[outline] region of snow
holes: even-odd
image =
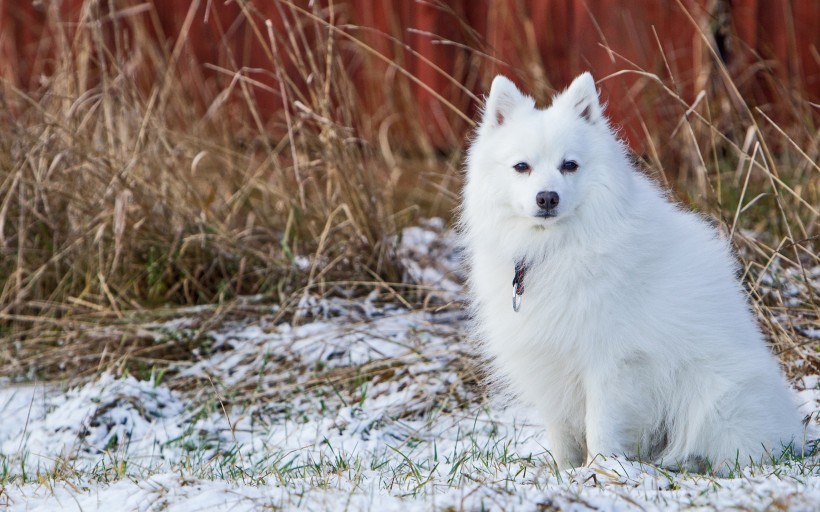
[[[49,467],[56,458],[80,457],[84,454],[98,456],[107,452],[117,452],[127,449],[138,453],[152,450],[181,433],[180,426],[162,420],[179,417],[184,411],[184,404],[167,388],[153,386],[150,382],[134,380],[133,376],[115,380],[110,374],[104,374],[96,381],[85,386],[54,394],[43,388],[38,391],[35,387],[3,390],[0,400],[9,404],[7,412],[18,416],[25,412],[27,421],[21,424],[4,420],[4,427],[0,432],[2,442],[0,452],[4,454],[19,453],[22,445],[28,453],[28,463],[38,468]]]
[[[362,300],[303,298],[303,310],[295,324],[274,322],[276,310],[227,323],[208,334],[212,345],[200,357],[147,380],[109,374],[66,389],[53,385],[0,383],[0,476],[3,482],[0,504],[11,510],[171,510],[362,510],[406,512],[436,510],[606,510],[817,509],[820,503],[820,474],[815,457],[747,468],[729,479],[674,473],[639,462],[611,458],[565,472],[554,473],[541,426],[526,408],[502,395],[489,393],[480,385],[480,359],[464,333],[465,313],[456,307],[416,312],[382,301],[376,291]],[[453,238],[440,220],[404,232],[396,247],[410,274],[445,303],[460,298]],[[820,378],[810,375],[795,382],[803,412],[816,424],[820,403]],[[190,328],[190,319],[178,318],[161,326],[168,331]]]

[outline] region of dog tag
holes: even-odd
[[[516,288],[514,285],[513,290],[512,304],[514,312],[518,312],[520,308],[521,300],[521,295],[517,293]]]
[[[524,259],[520,259],[515,266],[514,275],[512,283],[513,287],[513,291],[512,304],[514,312],[518,312],[520,308],[521,300],[524,290],[524,286],[523,281],[527,268],[526,264]]]

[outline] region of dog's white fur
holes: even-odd
[[[670,202],[658,185],[633,168],[626,148],[606,121],[592,75],[583,73],[545,109],[539,109],[504,76],[494,78],[482,119],[468,152],[460,227],[469,267],[469,283],[476,335],[513,391],[536,408],[546,423],[549,447],[559,467],[579,466],[599,455],[619,454],[668,466],[721,471],[778,456],[790,442],[800,451],[803,432],[793,395],[759,330],[737,277],[738,266],[728,243],[700,217]],[[513,312],[511,283],[515,263],[523,259],[527,265],[520,312]],[[537,192],[555,191],[561,199],[551,218],[538,217]],[[563,161],[577,162],[577,171],[560,170]],[[519,161],[528,164],[530,172],[518,172],[513,168]]]

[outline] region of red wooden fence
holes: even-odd
[[[703,85],[711,61],[707,44],[714,43],[743,94],[760,104],[778,100],[779,91],[774,84],[781,83],[817,104],[820,97],[820,0],[631,0],[453,0],[447,1],[325,0],[320,9],[301,0],[294,3],[362,41],[418,79],[418,83],[401,78],[401,72],[342,37],[336,38],[362,95],[362,102],[377,120],[387,118],[392,110],[415,113],[414,125],[443,147],[460,144],[468,123],[442,101],[441,96],[469,117],[475,115],[476,100],[470,93],[482,92],[495,72],[506,72],[541,100],[583,70],[591,70],[599,79],[621,70],[640,68],[673,82],[688,102]],[[243,67],[254,70],[253,78],[273,89],[255,91],[262,111],[271,116],[282,109],[270,46],[259,42],[268,38],[264,20],[270,19],[274,33],[283,37],[297,22],[312,24],[308,14],[296,14],[290,4],[276,0],[197,1],[143,0],[114,0],[115,12],[102,17],[144,17],[153,37],[173,48],[182,29],[189,23],[178,61],[206,78],[227,83],[231,78],[204,63],[234,71]],[[28,1],[0,0],[0,70],[6,83],[27,90],[37,90],[41,75],[48,74],[59,38],[55,26],[70,32],[87,9],[106,9],[110,3],[96,0]],[[615,118],[627,127],[627,135],[640,129],[633,120],[634,106],[642,101],[643,82],[635,75],[623,75],[600,83]],[[319,25],[303,32],[321,39],[324,28]],[[294,61],[282,58],[285,73],[293,73]],[[199,97],[194,100],[207,103],[209,98]]]

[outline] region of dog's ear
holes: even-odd
[[[534,101],[529,97],[520,92],[513,82],[502,75],[497,75],[493,80],[490,91],[486,101],[481,122],[482,128],[496,127],[502,125],[509,117],[513,111],[522,104],[527,103],[534,108]]]
[[[603,116],[603,108],[600,102],[598,94],[593,77],[589,72],[584,72],[573,81],[564,93],[576,112],[580,117],[593,124],[599,121]]]

